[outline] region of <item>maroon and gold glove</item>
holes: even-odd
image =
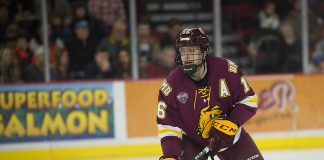
[[[240,134],[239,130],[240,130],[238,123],[234,120],[228,117],[222,116],[220,116],[214,120],[209,134],[210,136],[210,138],[214,138],[215,139],[215,143],[212,148],[213,151],[218,151],[218,152],[222,151],[226,149],[232,145],[238,140],[238,136],[240,136],[236,134]]]

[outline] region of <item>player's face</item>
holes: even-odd
[[[183,65],[198,64],[200,64],[202,60],[203,56],[201,53],[200,48],[197,46],[188,46],[184,47],[180,47],[179,50],[181,55],[181,59],[183,63]]]

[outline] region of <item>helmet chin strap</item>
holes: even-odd
[[[195,73],[194,74],[190,74],[190,75],[192,78],[200,80],[200,79],[197,78],[201,78],[201,79],[205,78],[200,76],[206,76],[204,75],[206,70],[207,70],[206,67],[206,60],[201,67],[200,65],[200,67],[196,70],[198,71],[203,65],[203,71],[200,75],[196,76],[194,75]]]

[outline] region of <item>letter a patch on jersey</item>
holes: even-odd
[[[225,79],[223,78],[221,79],[219,79],[219,96],[220,98],[224,98],[230,96],[230,93]]]

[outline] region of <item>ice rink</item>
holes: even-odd
[[[265,160],[324,160],[324,148],[320,149],[316,149],[298,150],[288,150],[272,151],[268,151],[262,152],[263,156],[264,156]],[[158,160],[158,157],[153,157],[149,158],[140,158],[114,159],[112,160]],[[218,158],[214,159],[216,160]]]

